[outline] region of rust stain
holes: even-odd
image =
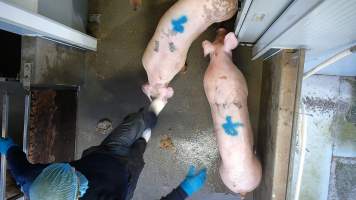
[[[46,163],[55,161],[55,156],[53,155],[52,148],[54,144],[54,139],[56,135],[56,128],[53,120],[56,112],[58,108],[55,103],[56,92],[52,90],[45,91],[33,91],[31,94],[31,107],[30,118],[29,141],[29,150],[28,157],[31,162],[38,163]],[[38,150],[41,149],[41,151]]]
[[[172,150],[174,149],[174,145],[170,136],[166,135],[163,135],[160,141],[160,148],[166,150]]]

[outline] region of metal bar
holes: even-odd
[[[7,136],[8,128],[8,123],[9,105],[9,97],[7,93],[5,93],[3,97],[3,103],[2,122],[2,132],[1,136],[4,138],[8,137]],[[5,200],[6,198],[6,172],[7,166],[6,168],[7,162],[6,164],[6,159],[5,155],[1,155],[1,183],[0,200]]]
[[[303,80],[304,80],[315,74],[326,67],[327,67],[336,62],[354,53],[356,53],[356,46],[354,46],[352,47],[347,49],[336,54],[310,70],[304,74]]]
[[[23,139],[23,151],[27,156],[28,150],[28,127],[29,123],[30,105],[31,95],[29,92],[25,97],[25,103],[24,118],[24,122]]]
[[[239,36],[239,34],[241,30],[242,26],[244,22],[248,12],[253,1],[254,0],[246,0],[245,2],[244,0],[242,11],[241,13],[238,13],[237,19],[238,23],[236,25],[235,31],[235,35]]]
[[[0,24],[2,23],[3,27],[5,27],[7,31],[13,32],[22,35],[26,35],[43,37],[50,38],[56,41],[60,42],[85,49],[95,51],[97,50],[97,39],[90,36],[72,28],[64,25],[60,23],[46,17],[17,7],[7,2],[0,1]]]
[[[255,45],[253,49],[253,60],[257,59],[265,53],[271,48],[277,48],[272,44],[292,27],[299,22],[309,14],[322,3],[325,1],[323,0],[294,0],[286,9],[280,16],[267,30],[259,39]]]

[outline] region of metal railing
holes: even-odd
[[[2,111],[2,131],[1,136],[4,138],[6,138],[8,133],[8,125],[9,107],[9,96],[6,92],[3,96]],[[0,200],[5,200],[6,198],[6,175],[7,165],[6,158],[4,154],[2,154],[1,157],[1,175],[0,179],[1,183],[0,198]]]

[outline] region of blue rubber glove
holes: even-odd
[[[188,173],[186,177],[183,181],[180,186],[187,194],[189,196],[198,191],[202,188],[206,180],[207,171],[206,168],[203,169],[196,173],[195,171],[195,167],[194,166],[190,166]]]
[[[10,147],[15,146],[15,145],[12,139],[10,138],[4,138],[0,137],[0,152],[1,154],[5,154],[5,156],[7,152]]]

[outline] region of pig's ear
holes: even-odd
[[[214,51],[214,47],[212,43],[206,40],[204,42],[203,40],[202,46],[204,50],[204,56],[206,56],[213,52]]]
[[[230,51],[234,49],[238,46],[238,41],[234,33],[232,32],[228,33],[225,37],[224,42],[224,47],[225,51]]]

